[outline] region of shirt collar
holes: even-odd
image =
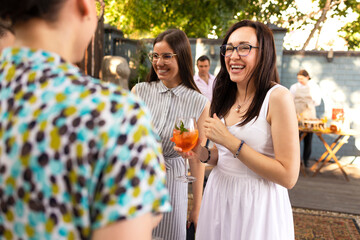
[[[173,88],[169,88],[165,86],[161,80],[159,80],[157,84],[158,85],[159,93],[164,93],[169,91],[173,93],[174,95],[179,96],[180,96],[186,91],[187,87],[183,84],[182,83],[179,85]]]
[[[194,77],[194,81],[199,82],[204,82],[204,80],[198,75],[200,74],[195,74]],[[212,74],[208,73],[209,75],[209,82],[214,80],[215,78]]]
[[[44,61],[44,59],[49,62],[58,63],[56,64],[65,63],[65,59],[64,61],[58,54],[50,52],[47,52],[43,50],[24,47],[10,47],[3,50],[0,61],[5,61],[3,60],[12,61],[16,64],[25,63],[25,64],[31,62],[32,64],[36,64],[37,63],[42,64]]]
[[[201,79],[199,75],[197,74],[195,74],[194,79],[196,81],[200,81]]]

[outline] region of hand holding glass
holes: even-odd
[[[174,129],[173,132],[173,141],[176,145],[176,146],[181,148],[183,152],[187,152],[191,150],[197,145],[198,137],[199,135],[195,118],[178,118],[175,123]],[[185,174],[182,176],[178,176],[176,179],[179,181],[186,183],[195,181],[196,179],[195,177],[188,175],[188,171],[187,166],[188,159],[186,158],[184,159],[185,165]]]

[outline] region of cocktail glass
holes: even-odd
[[[187,152],[193,149],[197,144],[199,134],[195,118],[184,118],[180,117],[176,119],[175,125],[173,131],[173,141],[176,145],[178,147],[182,148],[182,152]],[[192,182],[196,180],[196,178],[188,174],[188,160],[186,157],[184,160],[185,167],[185,171],[184,175],[179,176],[176,178],[177,180],[185,183]]]

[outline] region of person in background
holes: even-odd
[[[169,189],[173,211],[169,213],[165,213],[163,218],[159,225],[153,232],[153,237],[158,237],[164,240],[184,240],[186,237],[186,224],[188,201],[188,184],[175,180],[177,176],[183,175],[184,171],[184,159],[173,149],[174,144],[170,139],[172,136],[174,125],[177,117],[195,117],[199,130],[199,142],[203,144],[205,140],[203,128],[205,119],[209,113],[209,103],[206,98],[200,93],[193,80],[193,73],[191,51],[189,40],[183,31],[176,29],[170,29],[158,35],[154,41],[153,46],[153,52],[149,56],[152,66],[147,77],[147,82],[139,83],[133,87],[132,92],[136,93],[143,99],[150,110],[155,127],[161,138],[165,159],[167,179],[167,186]],[[193,207],[190,212],[188,223],[193,222],[196,227],[202,196],[204,173],[204,166],[199,160],[192,160],[190,163],[191,174],[198,180],[192,183],[193,197]]]
[[[197,64],[198,72],[199,73],[194,75],[194,80],[201,93],[205,96],[206,96],[210,103],[212,101],[213,89],[215,78],[212,74],[209,73],[210,67],[210,59],[205,55],[201,55],[197,60]]]
[[[0,24],[0,55],[3,49],[12,45],[15,39],[15,37],[12,32]]]
[[[193,157],[214,166],[207,181],[201,206],[196,234],[196,240],[216,240],[220,239],[233,240],[287,240],[294,239],[294,229],[292,211],[288,192],[297,182],[300,164],[299,149],[298,127],[294,105],[290,91],[279,84],[279,78],[276,66],[276,53],[273,35],[271,31],[265,24],[248,20],[244,20],[233,25],[227,32],[220,50],[220,56],[221,68],[214,87],[214,97],[210,109],[211,116],[205,120],[205,136],[216,144],[212,149],[200,146],[191,152],[181,154],[189,157]],[[174,148],[181,153],[181,148]]]
[[[297,78],[298,82],[294,84],[290,87],[290,92],[292,93],[295,105],[297,116],[298,114],[298,120],[316,119],[316,109],[315,107],[320,105],[322,97],[321,96],[321,91],[319,87],[310,77],[306,70],[302,69],[297,74]],[[309,163],[309,159],[311,155],[311,151],[312,139],[313,133],[307,133],[304,139],[303,160],[305,167],[308,167]]]
[[[116,84],[120,86],[124,89],[129,89],[128,82],[131,72],[127,61],[125,58],[118,56],[111,56],[107,55],[109,56],[104,56],[102,61],[101,68],[101,74],[100,79],[105,82],[110,82]]]
[[[10,21],[16,36],[14,46],[3,50],[0,61],[0,206],[0,239],[129,239],[150,240],[152,230],[160,221],[162,212],[170,211],[169,195],[165,185],[165,168],[160,144],[152,127],[148,110],[140,99],[132,94],[112,84],[104,85],[99,81],[87,76],[73,64],[82,61],[86,49],[95,31],[98,21],[95,1],[83,0],[20,0],[14,1],[0,0],[0,19]]]

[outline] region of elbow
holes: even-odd
[[[289,190],[291,190],[295,185],[297,181],[291,181],[293,182],[288,182],[284,187],[288,189]]]
[[[289,190],[291,190],[296,184],[298,180],[300,169],[300,159],[298,156],[293,162],[295,163],[293,164],[286,169],[284,173],[284,178],[282,178],[286,181],[282,185]]]
[[[298,179],[299,173],[299,171],[295,172],[290,173],[289,172],[284,174],[280,179],[278,179],[277,183],[282,186],[290,190],[296,185]]]
[[[286,183],[283,184],[283,186],[289,190],[291,190],[296,184],[298,179],[298,175],[300,174],[296,173],[298,174],[293,174],[293,175],[288,177]]]

